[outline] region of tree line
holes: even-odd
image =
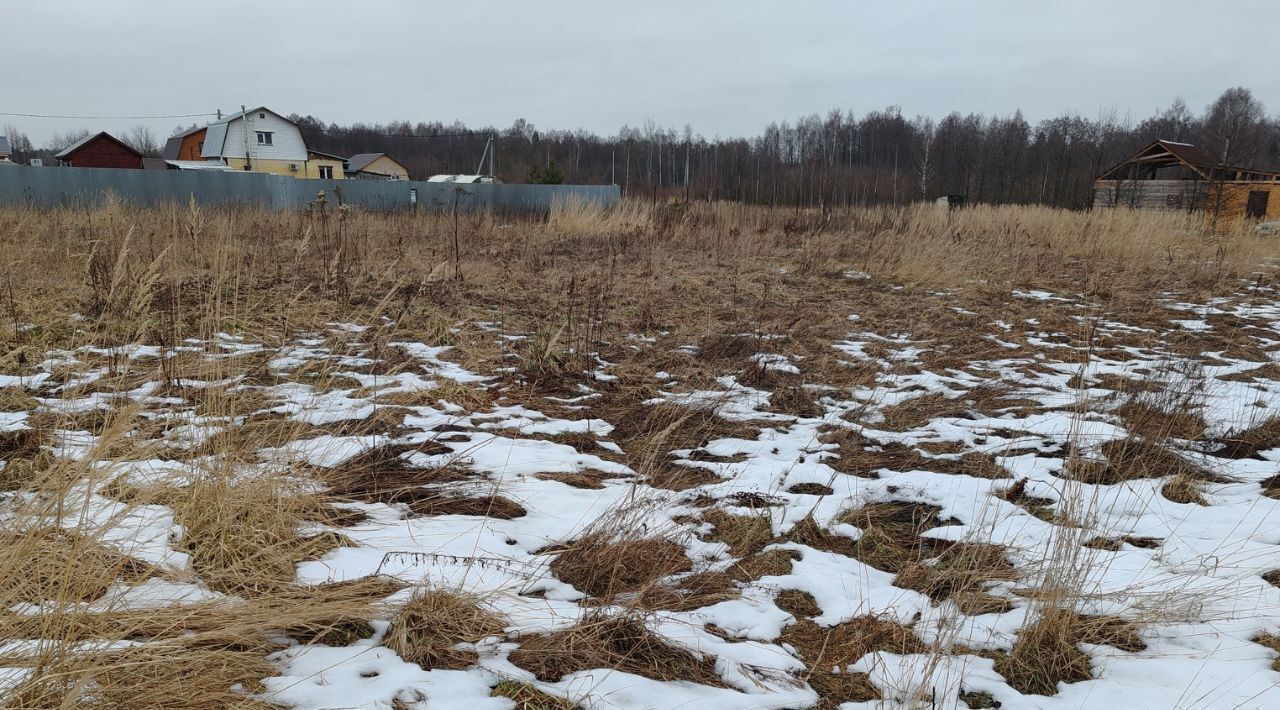
[[[728,200],[780,206],[830,207],[848,205],[899,204],[953,194],[973,202],[1034,203],[1081,209],[1092,203],[1092,181],[1097,175],[1157,138],[1195,144],[1224,164],[1280,171],[1280,116],[1268,116],[1262,103],[1245,87],[1228,89],[1198,114],[1180,99],[1146,119],[1135,121],[1112,112],[1089,118],[1072,112],[1031,124],[1020,112],[1002,116],[952,113],[939,119],[906,116],[895,106],[861,115],[839,110],[768,125],[758,137],[706,139],[687,125],[680,130],[646,121],[638,127],[624,126],[612,137],[586,131],[542,130],[522,119],[503,129],[434,122],[338,125],[309,115],[293,115],[309,148],[341,156],[384,151],[406,166],[415,180],[436,174],[488,173],[488,162],[480,162],[489,141],[494,140],[497,176],[505,182],[538,182],[551,173],[570,183],[617,183],[628,196],[653,199]],[[142,126],[122,138],[149,154],[158,153],[159,143]],[[20,132],[8,129],[18,160],[24,151],[35,154]],[[71,135],[55,138],[69,145]],[[59,145],[44,149],[51,156]]]
[[[627,195],[660,199],[718,199],[787,206],[825,206],[903,203],[956,193],[976,202],[1033,203],[1080,209],[1092,203],[1092,179],[1157,138],[1196,144],[1225,164],[1280,171],[1280,116],[1268,116],[1261,102],[1245,87],[1228,89],[1197,115],[1181,100],[1145,119],[1133,122],[1113,112],[1093,117],[1070,113],[1031,124],[1019,111],[1003,117],[953,113],[939,119],[904,116],[897,106],[859,116],[842,110],[767,126],[758,137],[709,140],[685,126],[681,131],[647,122],[606,137],[583,131],[539,130],[523,119],[504,129],[473,128],[457,123],[326,124],[313,116],[294,116],[310,146],[339,155],[385,151],[406,165],[414,177],[488,170],[478,164],[490,137],[497,139],[497,175],[507,182],[521,182],[553,165],[573,183],[617,183]]]

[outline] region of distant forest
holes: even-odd
[[[1268,116],[1262,103],[1247,88],[1230,88],[1199,114],[1180,101],[1144,120],[1125,120],[1114,112],[1090,118],[1072,113],[1031,124],[1018,112],[1003,117],[953,113],[940,119],[904,116],[896,105],[860,116],[838,110],[767,126],[761,135],[748,138],[708,139],[685,126],[681,131],[647,121],[640,127],[624,126],[616,135],[605,137],[585,131],[541,130],[521,119],[508,128],[473,128],[457,123],[331,124],[313,116],[292,115],[310,148],[340,156],[385,151],[404,164],[415,179],[440,173],[476,173],[489,138],[496,137],[496,173],[504,182],[528,182],[533,174],[563,173],[565,183],[619,183],[625,195],[650,199],[729,200],[771,205],[822,207],[903,203],[957,193],[974,202],[1035,203],[1071,208],[1086,208],[1092,201],[1091,182],[1102,171],[1157,138],[1196,144],[1229,165],[1280,171],[1280,116]],[[144,128],[121,137],[150,153],[159,150]]]

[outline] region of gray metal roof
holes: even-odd
[[[7,136],[0,135],[0,154],[4,154],[6,155],[11,154],[12,150],[10,142]]]
[[[358,172],[377,159],[386,153],[365,153],[354,155],[347,159],[347,170],[353,172]]]
[[[175,134],[168,138],[162,152],[162,158],[169,160],[176,160],[179,155],[183,139],[206,128],[205,126],[197,126]]]
[[[228,127],[227,120],[223,120],[208,125],[206,137],[201,152],[201,158],[218,158],[222,157],[222,153],[226,139]]]
[[[177,159],[179,155],[183,136],[171,136],[166,142],[162,152],[161,157],[166,160],[170,160]]]
[[[64,159],[79,148],[102,135],[110,135],[105,132],[99,132],[99,133],[88,135],[64,149],[54,156],[57,159]]]

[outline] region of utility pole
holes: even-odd
[[[246,106],[242,104],[241,118],[243,122],[242,131],[245,156],[245,170],[250,172],[251,168],[250,150],[248,135],[250,125],[248,116]]]
[[[491,135],[492,148],[489,157],[489,174],[491,178],[496,178],[495,160],[498,134],[496,132]]]

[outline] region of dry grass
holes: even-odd
[[[261,656],[230,651],[207,650],[182,654],[166,649],[137,648],[68,657],[44,666],[10,691],[7,708],[83,708],[95,710],[123,710],[137,708],[192,710],[215,707],[239,710],[264,710],[275,706],[249,698],[246,689],[258,688],[260,679],[273,673],[273,667]]]
[[[42,397],[121,393],[150,381],[200,415],[236,422],[190,451],[159,442],[170,424],[127,406],[68,415],[39,410],[26,429],[0,435],[0,490],[37,493],[1,510],[26,522],[0,539],[0,604],[46,600],[44,615],[3,618],[6,635],[48,641],[10,701],[20,707],[266,708],[247,696],[275,669],[263,659],[286,637],[305,643],[345,643],[366,636],[395,585],[376,580],[306,589],[295,584],[296,565],[348,540],[303,532],[356,520],[330,506],[335,501],[385,502],[417,515],[520,516],[521,503],[471,488],[477,474],[461,466],[415,469],[404,448],[384,447],[328,470],[298,465],[255,478],[258,451],[319,434],[398,433],[412,408],[454,403],[473,413],[515,401],[561,416],[599,416],[613,424],[619,455],[581,437],[564,443],[630,465],[646,483],[679,490],[718,480],[707,469],[677,464],[672,451],[692,450],[689,459],[716,460],[701,448],[716,438],[757,439],[759,423],[729,421],[714,407],[645,403],[668,393],[712,388],[726,374],[769,391],[772,410],[807,417],[820,413],[819,394],[875,384],[888,348],[868,348],[871,362],[843,363],[828,345],[850,332],[845,314],[861,313],[863,328],[928,344],[919,364],[893,363],[894,373],[953,368],[1004,353],[976,335],[989,332],[983,318],[956,314],[937,290],[957,287],[956,303],[1070,333],[1071,320],[1051,308],[1008,302],[1011,289],[1031,287],[1086,295],[1093,303],[1155,322],[1170,317],[1149,306],[1152,294],[1175,290],[1192,295],[1234,290],[1276,248],[1249,233],[1225,241],[1206,237],[1183,215],[982,206],[946,215],[930,208],[836,209],[820,215],[725,204],[695,204],[678,211],[631,201],[613,210],[561,204],[546,221],[482,214],[462,216],[461,279],[439,277],[452,249],[453,221],[444,215],[349,213],[340,237],[310,214],[183,206],[140,211],[114,201],[100,210],[0,210],[0,243],[7,257],[4,321],[3,373],[31,375],[51,348],[108,347],[55,369]],[[650,633],[635,609],[690,609],[735,595],[742,583],[790,572],[799,552],[762,549],[775,539],[765,514],[734,515],[712,508],[702,516],[736,559],[725,573],[696,572],[673,530],[643,529],[625,521],[589,528],[551,562],[552,573],[594,597],[586,603],[625,603],[631,613],[591,613],[572,628],[524,639],[511,660],[549,682],[587,668],[615,668],[652,678],[722,685],[713,664]],[[107,460],[203,457],[203,471],[190,485],[112,484],[100,490],[129,508],[152,503],[172,508],[199,581],[238,600],[152,610],[83,611],[80,602],[104,597],[110,583],[169,573],[137,562],[86,527],[61,532],[56,502]],[[455,345],[448,358],[496,377],[492,386],[439,382],[434,390],[380,395],[373,419],[311,427],[265,411],[279,402],[261,388],[292,380],[326,392],[359,384],[321,366],[283,374],[268,367],[270,349],[334,321],[379,325],[347,342],[325,335],[336,352],[366,347],[380,362],[356,370],[383,378],[421,366],[390,342],[400,339]],[[930,543],[920,533],[944,522],[930,506],[894,503],[869,505],[840,518],[867,532],[859,543],[803,520],[785,539],[852,556],[898,575],[898,583],[976,613],[996,606],[985,585],[1013,577],[999,549]],[[1213,476],[1175,454],[1169,439],[1199,439],[1199,415],[1132,407],[1118,412],[1135,435],[1108,450],[1102,470],[1073,464],[1067,476],[1102,482],[1166,476],[1167,495],[1188,500]],[[908,628],[860,618],[830,629],[799,620],[784,635],[806,661],[822,707],[880,696],[863,674],[830,672],[874,650],[924,652]],[[437,590],[421,592],[397,614],[386,643],[426,667],[463,667],[475,658],[456,646],[503,633],[503,622],[473,598]],[[1123,633],[1064,611],[1038,613],[1001,668],[1033,691],[1090,671],[1069,649]],[[878,469],[919,470],[998,478],[1008,475],[990,455],[879,443],[844,427],[823,436],[839,450],[822,458],[842,473],[875,478]],[[886,427],[905,431],[933,418],[1034,408],[1008,391],[983,388],[951,397],[927,396],[888,411]],[[109,349],[135,342],[168,348],[222,332],[265,344],[268,351],[226,357],[222,347],[130,361]],[[1212,349],[1257,358],[1257,339],[1189,333],[1169,345],[1178,352]],[[1220,456],[1247,457],[1280,444],[1271,420],[1222,441]],[[49,448],[60,427],[102,435],[87,461],[68,463]],[[494,692],[530,709],[570,707],[519,683],[502,683]],[[801,366],[800,376],[766,370],[749,359],[761,351],[784,353]],[[35,411],[34,390],[0,389],[0,411]],[[581,414],[544,396],[579,392],[582,384],[599,394]],[[150,642],[122,652],[76,652],[84,640]],[[802,618],[814,612],[811,598],[784,589],[777,602]],[[538,337],[512,345],[477,325],[485,321]],[[616,483],[584,471],[554,479],[587,489]],[[591,350],[614,364],[615,382],[593,380]],[[107,370],[97,382],[76,380],[98,366]],[[829,496],[828,487],[807,486],[793,493]],[[652,346],[632,347],[632,333],[653,337]],[[866,281],[845,279],[846,269],[870,273]],[[658,369],[673,373],[670,383],[652,379]],[[1248,379],[1274,374],[1260,366]],[[1119,341],[1104,345],[1121,358]]]
[[[664,538],[654,537],[631,538],[593,531],[581,537],[552,561],[550,569],[557,578],[594,597],[603,598],[640,591],[673,574],[689,571],[693,567],[682,546]]]
[[[663,681],[677,680],[719,686],[722,682],[712,659],[699,656],[672,645],[648,629],[642,618],[632,615],[608,615],[596,613],[585,617],[577,624],[566,629],[523,639],[519,648],[510,654],[511,663],[531,672],[541,681],[554,682],[573,672],[600,668],[617,670]]]
[[[40,525],[31,529],[0,532],[0,603],[0,608],[6,608],[18,602],[38,603],[46,601],[87,602],[101,598],[116,581],[132,583],[156,574],[156,570],[149,565],[106,546],[96,539],[68,530]],[[32,550],[39,550],[41,554],[30,556]]]
[[[562,698],[546,694],[530,684],[507,680],[498,683],[491,692],[491,696],[507,698],[514,702],[514,710],[575,710],[576,706],[572,703]]]
[[[856,526],[863,531],[862,537],[854,544],[853,556],[870,565],[889,572],[899,572],[904,564],[917,559],[934,543],[920,535],[930,529],[956,522],[940,518],[941,508],[926,504],[894,501],[870,504],[843,513],[838,517],[839,522]]]
[[[820,696],[818,708],[833,709],[846,702],[863,702],[880,699],[880,693],[865,674],[850,672],[846,668],[868,653],[879,651],[901,654],[922,653],[928,649],[909,628],[888,620],[871,617],[861,617],[827,628],[803,619],[785,628],[781,640],[794,647],[810,668],[806,681]]]
[[[728,513],[718,509],[712,509],[703,514],[703,518],[713,526],[708,538],[726,544],[729,548],[730,553],[736,557],[746,557],[758,552],[774,539],[770,517],[766,512],[745,515]]]
[[[1271,665],[1272,670],[1280,672],[1280,634],[1268,633],[1263,633],[1253,638],[1252,641],[1273,651],[1277,654]]]
[[[1271,449],[1280,448],[1280,417],[1273,417],[1244,430],[1232,433],[1225,437],[1222,447],[1213,453],[1217,456],[1232,459],[1238,459],[1256,457],[1259,452]]]
[[[934,559],[922,561],[908,560],[901,565],[894,582],[896,586],[916,590],[939,602],[951,600],[966,614],[1004,613],[1013,607],[1010,601],[986,593],[986,588],[991,582],[1016,580],[1020,575],[999,546],[989,544],[960,542],[947,547]]]
[[[1110,645],[1125,651],[1139,651],[1147,648],[1131,624],[1111,617],[1086,617],[1056,607],[1047,607],[1037,620],[1020,631],[1011,652],[997,659],[995,667],[1012,687],[1024,693],[1054,696],[1058,691],[1058,684],[1080,682],[1094,678],[1089,657],[1078,647],[1081,643]]]
[[[190,553],[192,566],[210,588],[232,594],[255,594],[293,584],[297,564],[303,560],[314,559],[342,544],[342,540],[333,534],[306,536],[300,533],[314,502],[298,490],[296,483],[271,477],[245,480],[232,480],[222,476],[210,476],[193,481],[172,504],[176,519],[185,527],[181,546]]]
[[[477,658],[474,651],[456,648],[461,644],[474,643],[492,636],[501,636],[505,630],[505,621],[495,613],[484,608],[476,598],[455,591],[432,589],[418,590],[393,618],[383,643],[406,660],[427,669],[435,668],[460,669],[473,664]]]

